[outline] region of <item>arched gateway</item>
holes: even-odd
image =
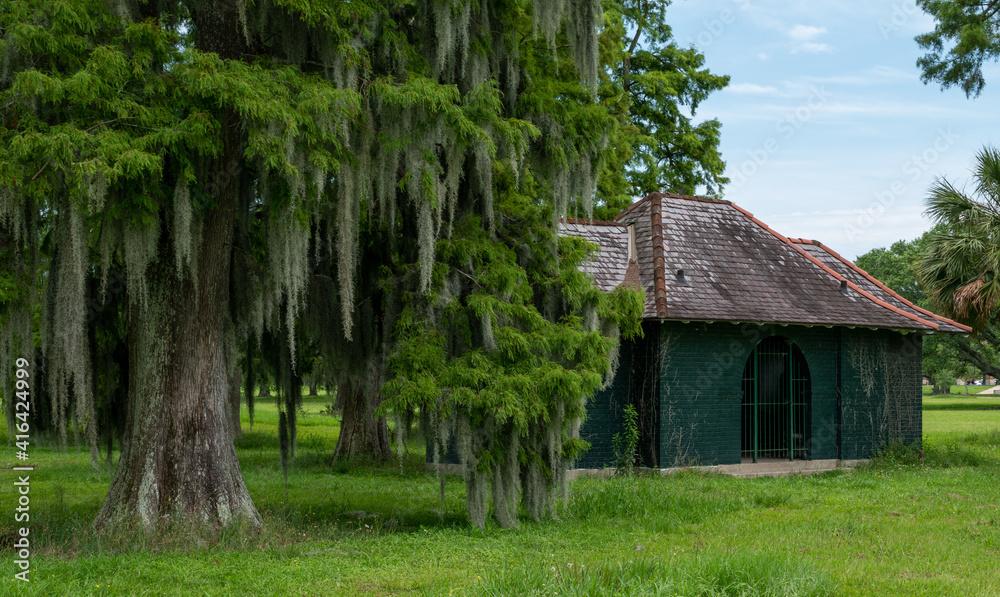
[[[760,341],[748,358],[743,373],[741,456],[744,461],[764,459],[809,459],[809,446],[811,385],[808,365],[800,349],[783,337],[773,336]]]

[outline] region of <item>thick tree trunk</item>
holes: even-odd
[[[343,415],[337,445],[332,460],[348,459],[362,457],[372,458],[378,460],[388,460],[391,456],[391,447],[389,441],[387,424],[384,417],[377,418],[375,412],[378,406],[378,394],[365,391],[363,384],[342,381],[338,386],[338,400],[342,400]]]
[[[237,438],[241,436],[242,432],[240,416],[241,400],[241,373],[239,369],[231,366],[229,384],[229,403],[230,427],[233,438]]]
[[[338,388],[335,398],[333,403],[334,411],[338,413],[342,413],[344,409],[344,395],[342,391]]]
[[[161,258],[147,270],[148,297],[131,299],[128,313],[129,375],[129,402],[122,452],[109,492],[95,522],[98,527],[137,521],[152,529],[172,520],[225,525],[242,520],[256,526],[262,521],[246,489],[234,448],[231,423],[230,380],[225,345],[225,329],[229,311],[229,284],[237,182],[230,164],[237,164],[243,148],[238,142],[240,120],[231,112],[225,120],[226,149],[214,165],[213,194],[218,204],[204,215],[196,269],[197,285],[189,274],[179,280],[173,260],[161,257],[170,255],[168,243],[160,243]],[[139,287],[130,280],[129,292]]]
[[[314,397],[318,396],[318,387],[315,380],[311,380],[309,383],[309,390],[308,397]]]

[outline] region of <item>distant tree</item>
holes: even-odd
[[[890,247],[873,249],[857,258],[856,265],[867,271],[883,283],[908,300],[919,305],[927,301],[927,296],[919,286],[914,268],[916,262],[919,258],[924,247],[929,233],[925,233],[920,237],[911,241],[900,240],[893,243]]]
[[[942,307],[948,315],[970,323],[980,329],[988,322],[995,320],[1000,302],[1000,153],[996,148],[986,147],[977,154],[973,170],[973,193],[968,193],[945,178],[938,181],[930,188],[927,213],[944,227],[931,233],[928,239],[928,248],[917,268],[918,275],[931,300]]]
[[[944,89],[956,85],[961,87],[967,97],[978,97],[985,85],[985,78],[982,71],[984,63],[997,61],[1000,56],[1000,3],[995,0],[917,0],[917,4],[936,21],[934,31],[916,36],[918,46],[929,52],[917,60],[917,65],[923,70],[921,78],[925,84],[936,80]]]
[[[957,187],[947,179],[940,180],[931,187],[927,211],[939,225],[926,235],[926,247],[916,265],[917,275],[931,302],[949,316],[973,326],[977,333],[973,338],[956,337],[954,341],[955,350],[963,361],[994,377],[1000,374],[1000,329],[997,316],[1000,305],[1000,152],[988,146],[976,154],[971,193]]]
[[[609,64],[611,88],[627,112],[627,122],[638,133],[626,165],[632,196],[642,196],[655,190],[687,194],[704,193],[717,196],[728,181],[724,175],[725,165],[719,150],[721,124],[716,118],[695,124],[694,119],[697,108],[711,94],[728,86],[730,77],[712,74],[704,65],[704,56],[694,48],[681,48],[673,38],[666,15],[670,1],[620,0],[609,3],[605,18],[609,31],[615,32],[622,40]]]
[[[995,346],[1000,346],[996,325],[990,325],[983,329],[980,336],[976,338],[952,335],[928,335],[923,340],[922,372],[934,385],[935,393],[946,393],[965,367],[970,366],[987,373],[1000,372],[1000,364]],[[888,248],[876,248],[857,258],[856,264],[908,300],[925,309],[940,310],[920,285],[917,273],[917,267],[929,247],[930,239],[946,230],[944,224],[940,224],[913,241],[897,241]]]

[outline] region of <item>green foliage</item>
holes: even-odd
[[[857,258],[855,263],[904,298],[921,307],[930,308],[929,299],[917,280],[915,267],[927,247],[929,236],[940,228],[936,228],[935,231],[930,231],[911,241],[898,240],[887,248],[875,248]]]
[[[922,265],[940,239],[950,237],[948,222],[939,222],[935,227],[912,241],[897,241],[888,248],[876,248],[857,258],[856,264],[905,298],[919,307],[930,310],[940,310],[955,315],[946,304],[936,303],[926,290],[929,286],[920,282],[918,275]],[[976,376],[981,371],[992,374],[997,360],[997,331],[994,324],[988,324],[977,338],[949,335],[930,335],[924,337],[922,345],[923,352],[922,371],[938,389],[945,388],[954,382],[955,378]]]
[[[86,428],[95,455],[99,404],[93,389],[121,398],[120,380],[137,379],[153,366],[111,369],[109,357],[130,341],[162,289],[187,287],[196,298],[213,279],[205,244],[226,237],[221,263],[232,263],[216,330],[231,386],[240,365],[248,392],[265,377],[274,379],[284,419],[280,454],[289,471],[295,454],[297,398],[302,376],[316,358],[335,370],[343,397],[400,414],[420,409],[433,412],[440,443],[458,428],[469,477],[470,511],[484,512],[487,482],[492,486],[494,511],[506,526],[514,525],[523,477],[524,503],[533,518],[554,514],[566,469],[585,447],[577,433],[587,399],[613,374],[616,342],[640,334],[641,296],[627,289],[604,295],[577,268],[589,251],[583,242],[554,235],[560,217],[621,209],[639,185],[684,190],[722,184],[717,122],[693,126],[685,113],[726,82],[704,70],[700,54],[673,45],[661,12],[588,0],[483,3],[467,1],[371,2],[127,2],[34,0],[8,5],[0,13],[4,61],[0,87],[0,227],[18,246],[0,248],[0,260],[12,254],[32,289],[45,281],[45,299],[15,297],[6,274],[0,276],[0,304],[17,306],[19,321],[42,302],[49,387],[59,428]],[[100,326],[91,326],[84,306],[107,291],[109,275],[122,271],[126,285],[109,303],[115,314]],[[630,44],[624,29],[641,23],[642,43]],[[113,412],[122,417],[127,401],[148,398],[123,395]],[[656,157],[641,163],[636,149]]]
[[[509,214],[490,235],[474,217],[456,223],[451,239],[438,241],[439,271],[449,272],[434,295],[407,298],[396,328],[397,343],[392,365],[396,375],[386,386],[385,410],[427,409],[438,423],[434,431],[435,459],[439,459],[453,433],[466,473],[470,514],[477,525],[482,526],[487,497],[482,488],[486,479],[491,479],[496,515],[506,527],[515,522],[502,514],[508,500],[521,501],[535,519],[554,512],[555,503],[564,490],[564,472],[586,445],[578,439],[579,423],[585,415],[585,400],[602,385],[619,320],[627,333],[636,334],[642,300],[634,290],[608,294],[597,290],[578,268],[588,251],[579,238],[552,238],[547,210],[525,205],[521,195],[507,191],[499,196],[500,213]],[[588,323],[587,311],[595,313],[605,332]]]
[[[673,39],[667,20],[668,2],[648,2],[640,0],[624,0],[610,3],[605,14],[607,35],[617,35],[617,43],[608,42],[609,78],[605,94],[623,110],[631,139],[631,152],[625,160],[631,195],[640,197],[655,190],[687,194],[705,193],[718,196],[729,179],[724,176],[725,164],[719,151],[721,124],[716,118],[695,123],[696,109],[710,94],[728,85],[729,77],[712,74],[704,65],[704,56],[693,48],[681,48]]]
[[[1000,151],[986,146],[977,155],[973,169],[974,181],[974,194],[968,194],[944,178],[931,187],[927,213],[946,228],[942,231],[931,236],[926,256],[918,266],[918,274],[932,300],[943,307],[947,313],[980,328],[987,322],[995,319],[1000,301],[1000,228]]]
[[[893,441],[881,447],[872,457],[867,465],[876,468],[891,468],[903,466],[912,466],[920,464],[924,455],[919,446],[907,444],[897,441]]]
[[[615,459],[616,475],[629,477],[634,475],[636,452],[639,440],[638,414],[634,406],[630,404],[623,409],[622,431],[614,434],[612,440]]]
[[[994,2],[971,2],[967,0],[917,0],[917,4],[936,21],[934,31],[916,36],[917,44],[928,53],[918,59],[917,64],[923,71],[921,78],[924,83],[937,81],[944,89],[958,84],[968,97],[978,97],[985,85],[983,64],[1000,58],[1000,7]]]

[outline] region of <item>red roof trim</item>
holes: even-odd
[[[897,314],[920,323],[935,330],[939,329],[940,325],[931,321],[927,321],[917,316],[902,310],[877,298],[873,295],[863,290],[854,283],[848,280],[824,264],[786,237],[769,227],[746,210],[732,203],[732,207],[736,209],[804,257],[839,281],[846,282],[848,287],[877,304]]]
[[[967,332],[972,332],[972,328],[917,306],[888,287],[864,270],[845,258],[835,251],[818,241],[810,241],[802,239],[788,239],[799,244],[810,244],[818,246],[860,275],[884,291],[888,293],[911,308],[944,323],[955,326]]]

